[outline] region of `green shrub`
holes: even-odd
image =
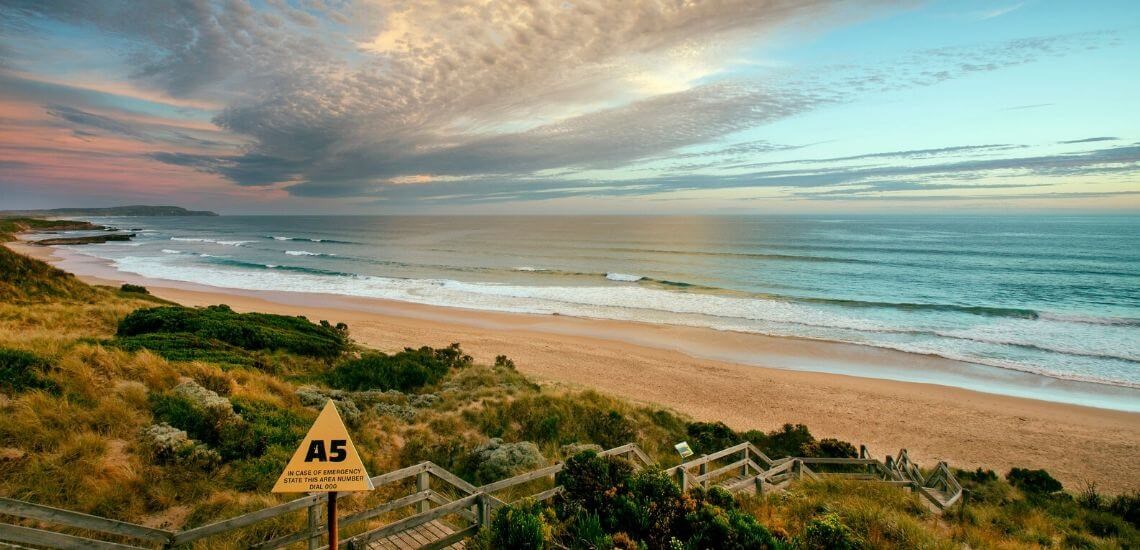
[[[293,449],[300,442],[312,421],[288,409],[281,408],[266,402],[247,398],[235,398],[233,403],[209,390],[191,382],[187,382],[170,391],[150,395],[150,402],[155,419],[184,431],[192,438],[202,442],[218,452],[225,462],[259,457],[274,447]]]
[[[693,422],[686,425],[686,432],[688,436],[688,442],[691,448],[697,455],[704,454],[710,454],[720,450],[737,444],[743,441],[740,435],[726,425],[720,422],[711,423],[707,422]]]
[[[851,443],[831,438],[827,438],[807,444],[803,450],[805,457],[836,458],[858,458],[859,454],[857,448]]]
[[[829,513],[814,519],[806,525],[798,546],[805,550],[855,550],[863,547],[860,541],[842,521],[839,516],[833,513]]]
[[[409,348],[393,355],[378,353],[369,354],[357,359],[346,361],[334,368],[327,376],[328,383],[333,387],[350,390],[396,390],[406,392],[414,391],[428,385],[437,383],[454,368],[468,367],[472,362],[471,357],[462,353],[459,344],[453,344],[447,348],[433,349],[429,347],[423,347],[417,350]]]
[[[143,286],[125,283],[121,285],[120,289],[122,292],[143,294],[148,295],[150,294],[148,290]]]
[[[745,437],[767,455],[771,458],[781,458],[791,456],[806,456],[810,445],[816,441],[806,426],[799,424],[784,424],[781,428],[765,434],[757,431],[746,432]]]
[[[241,491],[251,491],[268,492],[273,486],[291,457],[295,449],[287,447],[276,446],[270,448],[260,456],[243,459],[234,463],[230,476],[234,488]]]
[[[805,425],[799,424],[785,424],[780,429],[765,433],[758,430],[752,430],[742,433],[736,432],[723,423],[694,422],[687,425],[686,430],[690,445],[697,454],[709,454],[746,441],[750,442],[772,459],[793,456],[835,458],[858,458],[858,450],[852,443],[830,438],[817,441]]]
[[[236,397],[231,400],[235,411],[245,420],[257,448],[266,448],[276,446],[294,449],[302,440],[315,419],[315,415],[305,417],[293,410],[279,407],[269,402],[243,397]]]
[[[303,318],[259,313],[238,314],[223,304],[204,308],[185,308],[178,305],[136,310],[121,321],[117,333],[120,338],[148,334],[189,334],[202,341],[214,340],[249,351],[266,350],[281,350],[300,355],[327,359],[337,357],[348,348],[347,326],[332,327],[327,322],[317,325]]]
[[[1034,470],[1018,468],[1014,467],[1006,476],[1007,481],[1014,486],[1030,494],[1045,494],[1054,493],[1062,490],[1062,484],[1051,476],[1044,470]]]
[[[679,521],[684,517],[685,509],[680,489],[664,471],[648,469],[634,474],[630,479],[624,492],[618,495],[614,528],[619,529],[644,542],[651,548],[663,548],[677,531]]]
[[[604,522],[613,520],[613,497],[617,491],[627,486],[632,476],[633,468],[628,462],[619,458],[599,455],[592,451],[585,451],[567,459],[564,468],[556,474],[556,484],[563,486],[564,510],[576,511],[584,510],[598,514]]]
[[[546,465],[545,459],[537,447],[532,442],[504,443],[501,439],[493,438],[487,443],[481,446],[474,451],[469,459],[469,468],[474,469],[474,477],[477,483],[483,484],[507,478],[513,475],[536,469]]]
[[[1129,494],[1122,494],[1117,496],[1108,504],[1107,509],[1111,512],[1121,517],[1131,524],[1135,528],[1140,529],[1140,492],[1134,492]]]
[[[998,477],[996,473],[992,470],[984,470],[979,467],[973,472],[966,470],[955,470],[955,477],[960,481],[967,481],[977,483],[985,483],[997,481]]]
[[[568,547],[574,550],[593,550],[613,547],[613,541],[603,528],[600,518],[596,513],[581,510],[566,522],[564,542]]]
[[[515,370],[516,368],[514,361],[509,358],[505,355],[499,355],[495,357],[494,367],[505,368],[512,370]]]
[[[152,412],[156,421],[167,424],[185,432],[193,439],[209,442],[217,440],[214,427],[217,419],[211,417],[208,411],[203,408],[199,407],[188,398],[168,392],[151,394],[149,398]]]
[[[695,512],[689,513],[685,519],[689,535],[685,546],[692,549],[761,550],[766,549],[775,550],[783,547],[771,533],[752,516],[734,508],[724,508],[707,503],[701,503]]]
[[[1098,511],[1085,511],[1083,520],[1085,528],[1094,535],[1100,537],[1115,537],[1128,532],[1129,528],[1128,523],[1119,516],[1111,513]]]
[[[45,377],[46,372],[51,369],[51,363],[29,352],[4,348],[0,348],[0,387],[8,391],[17,392],[39,389],[58,393],[58,386],[52,381]]]
[[[495,548],[526,550],[539,550],[545,548],[549,529],[544,520],[540,507],[534,504],[524,503],[508,505],[500,508],[493,517],[490,530],[491,534],[491,544]]]
[[[191,333],[152,333],[132,336],[121,336],[107,342],[108,345],[129,351],[137,351],[146,349],[170,361],[196,361],[241,366],[251,366],[255,363],[253,355],[241,348],[216,339],[207,339]]]

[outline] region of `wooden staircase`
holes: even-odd
[[[464,541],[489,523],[494,510],[508,503],[497,495],[507,491],[516,492],[525,484],[545,480],[548,486],[565,465],[560,463],[477,487],[429,461],[371,478],[374,487],[406,487],[404,494],[342,517],[339,524],[345,536],[339,547],[357,549],[421,549],[464,548]],[[306,512],[307,528],[260,542],[249,548],[265,550],[288,547],[312,550],[327,548],[320,543],[326,531],[321,515],[329,496],[322,492],[226,520],[186,530],[174,532],[0,497],[0,548],[91,548],[112,550],[185,547],[213,548],[215,537],[245,529],[282,516]],[[900,486],[917,492],[931,509],[939,512],[955,504],[962,496],[962,489],[945,463],[941,461],[926,477],[910,459],[905,449],[883,461],[872,458],[863,446],[859,458],[826,458],[796,457],[773,460],[750,443],[744,442],[666,469],[683,489],[721,487],[733,493],[750,492],[763,494],[787,488],[794,480],[836,477]],[[626,458],[638,468],[657,467],[636,444],[627,444],[599,454]],[[561,493],[560,485],[512,499],[548,500]]]

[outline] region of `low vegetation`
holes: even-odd
[[[101,229],[101,226],[82,221],[60,220],[54,220],[24,217],[5,217],[0,214],[0,242],[9,242],[15,239],[15,234],[28,230],[42,231],[89,230]]]
[[[889,486],[831,479],[798,483],[782,494],[735,497],[717,489],[682,492],[670,478],[651,469],[636,471],[622,459],[601,457],[596,451],[634,441],[663,467],[678,463],[672,444],[687,439],[697,453],[708,453],[747,439],[770,456],[853,456],[858,451],[847,442],[817,438],[803,425],[787,425],[768,431],[735,431],[723,424],[696,422],[664,409],[636,405],[595,392],[549,388],[527,380],[505,356],[490,365],[477,364],[457,345],[383,353],[353,344],[347,327],[295,317],[234,312],[229,307],[189,308],[170,305],[135,289],[91,287],[56,269],[0,249],[0,495],[168,529],[187,529],[263,508],[288,498],[267,492],[324,403],[333,400],[349,425],[365,465],[373,475],[429,459],[472,483],[482,484],[560,461],[567,464],[556,480],[566,488],[564,496],[540,503],[523,501],[500,510],[471,546],[493,548],[791,548],[1140,548],[1137,523],[1140,495],[1101,495],[1093,487],[1069,494],[1045,472],[1016,469],[1005,476],[983,470],[958,473],[968,497],[942,516],[934,515],[914,494]],[[238,547],[291,532],[305,524],[299,513],[211,541],[202,547]],[[393,495],[383,489],[344,501],[348,512]]]

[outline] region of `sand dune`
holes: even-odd
[[[492,313],[316,294],[231,292],[191,285],[167,286],[162,282],[133,278],[74,258],[61,262],[46,249],[15,245],[20,251],[54,261],[64,269],[94,274],[83,278],[95,283],[144,283],[155,295],[187,305],[229,304],[236,310],[294,314],[348,324],[356,341],[384,350],[459,342],[480,361],[491,361],[498,353],[513,357],[521,371],[547,384],[586,387],[638,401],[672,408],[701,420],[721,420],[738,429],[772,429],[785,422],[806,423],[817,437],[834,437],[868,445],[875,456],[894,453],[903,446],[924,466],[943,459],[960,468],[986,467],[1004,472],[1013,466],[1047,469],[1071,488],[1080,489],[1085,482],[1095,482],[1102,491],[1140,490],[1140,467],[1133,458],[1140,455],[1140,414],[996,395],[946,386],[770,368],[754,365],[845,361],[889,369],[942,369],[951,373],[963,366],[944,359],[851,345],[676,327],[546,316]],[[748,365],[708,357],[747,358]]]

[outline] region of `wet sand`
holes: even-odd
[[[1004,473],[1013,466],[1047,469],[1070,489],[1094,481],[1103,492],[1140,491],[1140,414],[990,393],[931,383],[909,382],[840,374],[865,372],[905,379],[913,373],[927,373],[919,379],[974,380],[976,384],[1018,388],[1026,395],[1101,391],[1091,386],[984,368],[941,358],[847,344],[716,331],[705,329],[552,316],[498,313],[310,293],[250,292],[146,279],[117,271],[93,259],[22,244],[10,244],[11,248],[52,262],[95,284],[143,283],[157,296],[189,306],[225,303],[237,310],[299,315],[349,324],[352,337],[362,344],[387,351],[422,345],[440,346],[459,341],[477,360],[488,362],[500,353],[512,357],[522,372],[547,385],[592,389],[636,401],[674,409],[699,420],[722,421],[736,429],[773,429],[786,422],[806,424],[817,437],[835,437],[868,446],[877,458],[904,448],[924,467],[942,459],[960,468],[985,467]],[[1135,403],[1140,391],[1103,387],[1108,402]]]

